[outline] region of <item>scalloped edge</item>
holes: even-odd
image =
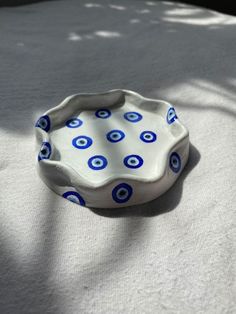
[[[176,132],[176,125],[182,129],[181,135],[177,137],[175,142],[170,145],[164,155],[162,169],[161,173],[148,179],[135,177],[132,175],[114,176],[98,183],[91,182],[83,177],[70,166],[60,161],[45,159],[41,160],[38,164],[38,171],[40,176],[47,185],[57,193],[61,195],[61,187],[72,187],[76,190],[85,194],[90,191],[100,191],[114,185],[124,181],[129,182],[134,185],[151,184],[158,184],[165,175],[170,154],[177,147],[182,144],[189,145],[189,133],[186,127],[177,118],[176,122],[169,125],[171,132]],[[161,113],[165,119],[168,108],[174,107],[165,101],[148,98],[130,90],[114,89],[103,93],[81,93],[72,95],[66,98],[57,106],[45,112],[42,116],[46,115],[50,117],[51,127],[58,127],[74,114],[85,109],[96,109],[100,108],[99,99],[101,96],[104,108],[118,107],[119,100],[124,100],[125,97],[133,97],[135,100],[135,105],[143,110]],[[55,145],[51,143],[49,133],[36,126],[37,151],[42,142],[47,141],[52,145],[52,158],[56,149]],[[164,190],[160,189],[155,193],[155,197],[148,198],[145,202],[157,197],[164,193],[174,182],[178,177],[182,171],[188,159],[188,149],[187,149],[180,172],[174,176],[176,178],[169,183]],[[130,205],[128,201],[127,204],[112,207],[118,207]],[[64,111],[62,115],[57,112]],[[140,201],[133,204],[143,203]],[[91,207],[97,207],[92,204]],[[63,119],[59,119],[63,115]],[[104,203],[102,207],[106,207]],[[57,184],[54,183],[56,180]]]

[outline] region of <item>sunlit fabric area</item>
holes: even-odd
[[[30,1],[22,6],[0,6],[0,244],[0,314],[26,314],[30,313],[49,314],[139,314],[202,313],[207,314],[236,313],[236,93],[236,16],[201,6],[172,1],[114,0],[53,0],[49,1]],[[67,201],[50,190],[39,177],[36,170],[37,156],[35,149],[35,122],[38,117],[71,94],[104,92],[113,89],[133,90],[148,98],[165,100],[175,107],[178,117],[190,131],[190,153],[187,165],[175,184],[162,196],[146,204],[118,209],[90,209]]]

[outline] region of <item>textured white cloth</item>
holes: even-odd
[[[0,313],[54,313],[58,314],[103,313],[182,313],[236,313],[236,231],[235,227],[236,197],[236,129],[235,125],[236,79],[236,18],[196,7],[166,2],[125,0],[113,2],[105,1],[88,2],[73,0],[44,2],[21,7],[0,9],[1,36],[0,51],[0,289]],[[105,91],[114,88],[132,89],[148,97],[164,99],[174,104],[180,118],[189,129],[192,146],[188,166],[172,189],[159,199],[139,207],[120,210],[100,210],[95,212],[71,203],[51,192],[39,179],[35,171],[34,136],[34,121],[41,114],[58,103],[68,95],[80,92],[94,92]]]

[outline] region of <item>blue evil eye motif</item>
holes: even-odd
[[[111,111],[107,109],[100,109],[95,112],[95,116],[99,118],[105,119],[111,116]]]
[[[106,136],[108,141],[112,142],[113,143],[119,142],[120,141],[125,137],[125,133],[123,131],[119,130],[113,130],[109,132],[108,132]]]
[[[88,165],[91,169],[96,170],[100,170],[104,169],[107,165],[108,164],[107,160],[104,156],[98,155],[96,155],[88,159]]]
[[[140,134],[140,138],[143,142],[148,143],[155,142],[157,138],[157,136],[154,132],[150,131],[144,131]]]
[[[35,125],[35,127],[38,127],[42,129],[47,132],[50,130],[50,125],[51,125],[49,116],[47,115],[43,115],[45,116],[41,116],[38,120]]]
[[[77,136],[79,137],[75,137],[72,141],[72,145],[77,148],[80,149],[86,149],[91,146],[93,142],[91,138],[87,136]]]
[[[181,159],[179,155],[175,152],[174,152],[170,155],[169,164],[169,165],[172,171],[176,173],[178,173],[180,171],[181,167]]]
[[[142,119],[142,115],[140,113],[136,112],[128,112],[124,114],[124,118],[129,121],[134,123],[140,121]]]
[[[127,155],[129,156],[125,157],[123,161],[125,166],[129,168],[134,169],[141,167],[143,164],[143,159],[138,155]]]
[[[83,123],[82,120],[81,120],[77,118],[73,118],[71,119],[66,122],[66,126],[69,128],[76,128],[80,127]]]
[[[51,146],[49,142],[43,142],[39,153],[38,156],[38,161],[42,160],[43,159],[49,159],[51,155],[52,149],[51,151]]]
[[[126,183],[122,183],[118,185],[112,190],[112,196],[113,200],[117,203],[124,203],[128,201],[131,197],[133,193],[133,190],[131,186]]]
[[[85,201],[81,195],[77,192],[73,191],[67,191],[69,192],[65,192],[62,196],[68,200],[74,203],[78,204],[82,206],[85,206]]]
[[[168,109],[167,116],[167,120],[168,124],[172,124],[176,119],[178,119],[177,115],[176,114],[175,109],[172,107]]]

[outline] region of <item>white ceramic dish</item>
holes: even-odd
[[[112,90],[105,93],[97,94],[79,94],[68,97],[63,102],[40,117],[36,123],[36,129],[38,161],[38,171],[43,181],[55,192],[71,201],[87,207],[110,208],[128,206],[147,202],[158,197],[171,187],[178,177],[186,164],[189,152],[189,132],[178,119],[174,108],[167,101],[148,99],[134,92],[126,90]]]

